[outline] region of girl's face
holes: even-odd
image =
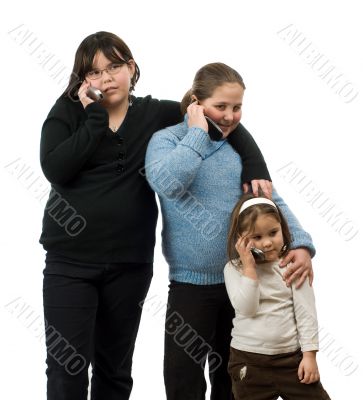
[[[237,126],[240,121],[242,114],[242,103],[244,90],[240,84],[236,83],[226,83],[215,89],[211,97],[199,102],[200,105],[204,106],[205,115],[206,115],[216,122],[223,132],[223,137],[226,138]]]
[[[253,242],[253,246],[263,251],[265,255],[266,262],[275,261],[279,258],[281,250],[284,244],[283,236],[282,232],[281,225],[274,216],[267,214],[263,215],[259,215],[257,218],[254,229],[252,233],[248,235],[249,239]]]
[[[105,97],[102,103],[105,107],[110,106],[112,107],[128,101],[129,91],[131,84],[131,79],[135,71],[135,65],[133,60],[129,60],[128,64],[124,63],[118,71],[114,74],[110,74],[106,68],[117,65],[111,61],[100,51],[95,56],[93,61],[92,70],[103,70],[103,71],[100,77],[96,79],[91,79],[86,76],[86,81],[96,88],[101,90],[104,94]]]

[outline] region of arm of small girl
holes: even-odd
[[[243,192],[246,193],[250,191],[250,187],[252,190],[252,192],[256,197],[262,194],[269,199],[272,199],[272,182],[268,180],[261,179],[257,180],[251,180],[251,184],[247,183],[243,183]]]
[[[257,280],[251,279],[244,275],[229,262],[224,269],[225,286],[230,300],[233,307],[238,313],[246,317],[254,317],[258,311],[260,295],[259,284]]]
[[[308,351],[303,353],[303,357],[300,363],[298,370],[298,376],[300,383],[309,384],[319,381],[320,377],[318,366],[316,360],[316,351]]]

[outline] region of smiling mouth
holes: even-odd
[[[229,126],[225,125],[218,124],[218,125],[222,130],[224,130],[222,129],[227,130],[233,126],[231,125],[227,125]]]

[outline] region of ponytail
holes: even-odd
[[[192,89],[189,89],[185,94],[180,104],[180,107],[182,115],[184,115],[187,111],[188,106],[192,103]]]

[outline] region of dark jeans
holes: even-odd
[[[208,358],[209,374],[211,385],[211,400],[228,400],[233,399],[231,387],[231,382],[227,369],[231,336],[232,322],[234,311],[230,303],[224,284],[210,285],[195,285],[171,281],[169,287],[168,308],[166,317],[165,334],[164,377],[167,397],[168,400],[205,400],[206,385],[204,374],[205,363]]]
[[[266,355],[242,351],[232,348],[229,362],[228,369],[232,379],[233,391],[236,400],[276,400],[280,397],[285,400],[330,400],[320,381],[310,384],[299,383],[298,374],[298,368],[303,355],[300,350],[290,353],[274,355]]]
[[[86,400],[88,388],[88,367],[92,361],[91,400],[129,400],[133,382],[131,376],[132,358],[142,310],[140,303],[145,299],[152,277],[152,264],[83,264],[74,262],[48,261],[45,268],[43,289],[47,350],[47,400]]]

